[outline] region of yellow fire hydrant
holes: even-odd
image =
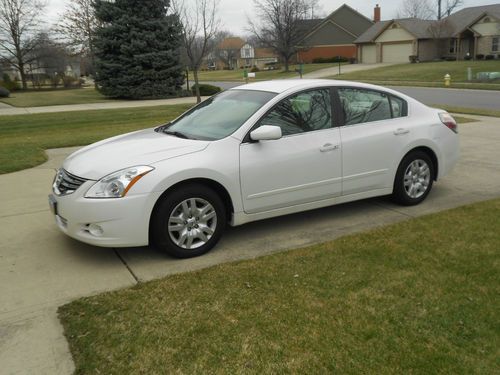
[[[451,83],[451,78],[450,74],[446,74],[444,77],[444,85],[447,87],[449,87]]]

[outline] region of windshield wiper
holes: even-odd
[[[163,133],[170,135],[177,136],[175,137],[186,139],[190,139],[190,137],[189,137],[183,133],[182,132],[174,131],[167,130],[163,130]]]

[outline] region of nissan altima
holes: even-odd
[[[456,121],[447,112],[429,107],[399,92],[377,86],[352,82],[327,80],[279,80],[248,84],[225,91],[202,102],[171,122],[158,127],[113,137],[85,147],[69,156],[56,173],[49,202],[59,229],[73,238],[94,245],[108,247],[154,246],[182,259],[207,253],[217,242],[228,224],[235,226],[254,221],[371,197],[389,195],[401,205],[414,205],[423,201],[431,191],[434,182],[449,173],[459,158],[459,140]]]

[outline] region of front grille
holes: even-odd
[[[80,186],[88,180],[71,174],[65,170],[61,168],[57,173],[54,181],[53,188],[54,192],[58,195],[67,195],[72,193],[77,190]]]

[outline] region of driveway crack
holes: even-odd
[[[138,284],[142,282],[140,280],[131,268],[127,263],[126,261],[121,255],[116,248],[113,248],[113,252],[114,251],[116,255],[127,269],[136,282]]]

